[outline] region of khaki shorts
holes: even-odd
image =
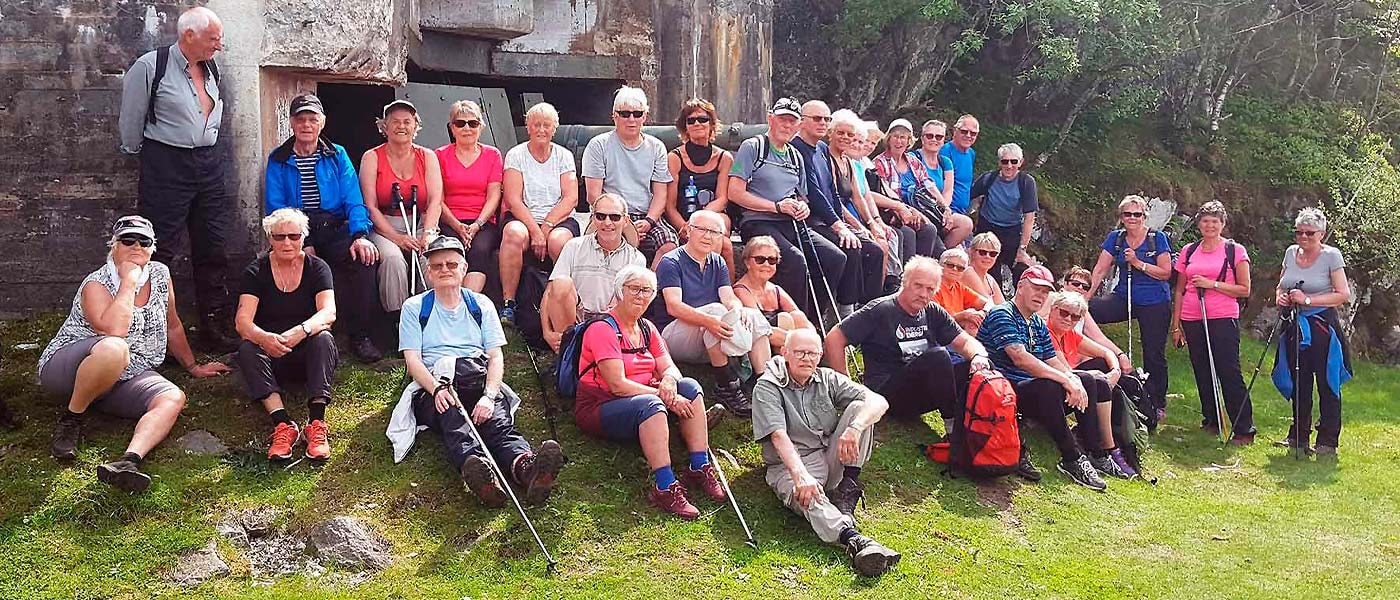
[[[138,419],[146,413],[151,401],[157,397],[168,392],[178,392],[179,388],[154,370],[148,369],[126,380],[119,381],[92,403],[89,407],[114,416],[131,419]],[[90,354],[93,346],[105,337],[94,336],[70,344],[54,353],[39,374],[40,386],[46,393],[66,399],[72,395],[79,366]]]

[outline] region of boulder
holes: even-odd
[[[196,430],[186,433],[177,440],[177,446],[188,454],[221,456],[228,452],[227,446],[223,444],[221,440],[206,430]]]
[[[358,519],[346,516],[337,516],[313,528],[310,534],[309,541],[316,554],[324,561],[329,562],[346,569],[384,569],[392,563],[389,543],[370,529]]]
[[[195,586],[215,577],[227,576],[231,569],[219,556],[216,551],[215,543],[212,539],[203,548],[182,555],[169,575],[170,580],[180,586]]]

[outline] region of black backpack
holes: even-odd
[[[158,89],[165,75],[170,52],[172,46],[163,46],[156,49],[155,70],[151,83],[149,93],[147,116],[147,123],[156,123],[155,107]],[[215,61],[212,59],[199,63],[205,66],[217,87],[219,83],[219,71]]]
[[[522,269],[517,291],[514,326],[525,342],[539,349],[545,349],[549,347],[544,338],[540,312],[540,307],[548,281],[548,273],[543,267],[531,264],[528,259]]]

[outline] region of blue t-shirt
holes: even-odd
[[[1016,227],[1021,225],[1025,212],[1036,212],[1036,198],[1022,198],[1020,181],[1016,179],[1008,181],[996,175],[988,188],[987,199],[981,206],[979,216],[993,225],[1000,227]]]
[[[1135,306],[1150,306],[1170,301],[1171,293],[1169,282],[1156,279],[1140,271],[1134,270],[1131,276],[1133,288],[1132,300]],[[1119,236],[1124,235],[1124,231],[1120,229],[1110,232],[1100,247],[1112,255],[1120,273],[1117,284],[1113,291],[1115,295],[1126,298],[1127,292],[1127,277],[1121,276],[1128,271],[1123,249],[1119,248]],[[1157,264],[1157,256],[1163,253],[1172,254],[1172,248],[1169,240],[1163,232],[1152,230],[1135,250],[1139,259],[1150,264]]]
[[[907,203],[912,202],[915,192],[919,186],[918,178],[912,169],[901,174],[899,179],[901,200]]]
[[[455,309],[448,309],[436,295],[432,312],[425,327],[420,328],[420,313],[426,292],[409,298],[402,304],[399,328],[399,350],[420,350],[425,365],[430,369],[443,357],[471,357],[490,349],[505,346],[507,342],[498,314],[491,300],[485,296],[468,290],[462,290],[473,295],[481,311],[482,321],[480,326],[471,314],[465,302],[459,302]]]
[[[934,182],[935,186],[939,191],[943,191],[945,172],[954,170],[951,160],[947,157],[941,154],[936,155],[937,164],[930,165],[922,159],[922,154],[917,150],[912,150],[908,152],[914,159],[918,159],[924,165],[926,174]]]
[[[989,358],[997,370],[1003,373],[1011,382],[1020,382],[1034,379],[1030,374],[1017,366],[1006,351],[1009,345],[1022,345],[1031,355],[1043,361],[1047,361],[1057,355],[1049,331],[1044,321],[1038,314],[1034,314],[1028,319],[1020,314],[1013,302],[1009,300],[990,309],[978,330],[977,339],[989,350]]]
[[[684,304],[696,308],[709,304],[720,302],[719,289],[731,285],[728,267],[719,253],[711,252],[705,259],[704,268],[688,254],[683,246],[670,251],[662,257],[657,266],[658,296],[662,304],[659,316],[655,324],[661,329],[675,319],[665,307],[664,296],[661,292],[669,288],[680,288],[682,292],[682,300]]]
[[[954,171],[954,186],[951,205],[953,211],[960,214],[967,214],[970,206],[970,189],[975,177],[974,166],[976,151],[971,147],[965,152],[960,151],[951,143],[946,143],[940,150],[940,156],[948,158]]]

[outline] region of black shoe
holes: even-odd
[[[141,472],[136,464],[128,460],[119,460],[102,464],[97,466],[97,476],[100,481],[129,493],[138,493],[146,490],[150,484],[151,477]]]
[[[461,469],[461,475],[466,485],[480,500],[485,505],[492,508],[499,508],[505,506],[507,498],[491,466],[480,455],[471,455],[464,463]]]
[[[1020,457],[1017,465],[1014,471],[1014,474],[1030,482],[1039,482],[1042,478],[1042,474],[1031,462],[1028,454],[1023,453]]]
[[[67,461],[76,459],[76,451],[81,435],[81,422],[73,419],[61,418],[57,423],[53,432],[51,446],[51,455],[56,459]]]
[[[829,496],[831,503],[844,515],[853,516],[855,509],[863,497],[864,485],[858,480],[847,477],[843,477],[833,492]]]
[[[1082,455],[1072,461],[1061,460],[1057,465],[1058,470],[1077,483],[1101,492],[1105,491],[1107,486],[1087,458]]]
[[[717,383],[715,387],[714,400],[723,405],[731,412],[743,418],[749,418],[751,414],[751,404],[749,399],[742,389],[742,383],[738,380],[725,383]]]
[[[520,481],[526,486],[525,503],[534,506],[543,505],[548,499],[557,478],[558,473],[565,461],[561,446],[555,440],[545,440],[540,446],[537,452],[521,459],[520,472]]]
[[[879,577],[897,565],[901,558],[900,554],[861,534],[857,534],[848,540],[845,546],[846,552],[850,558],[856,571],[861,575],[868,577]]]
[[[368,364],[372,364],[377,362],[383,358],[383,352],[377,348],[369,337],[365,336],[351,339],[350,344],[353,355],[362,362]]]

